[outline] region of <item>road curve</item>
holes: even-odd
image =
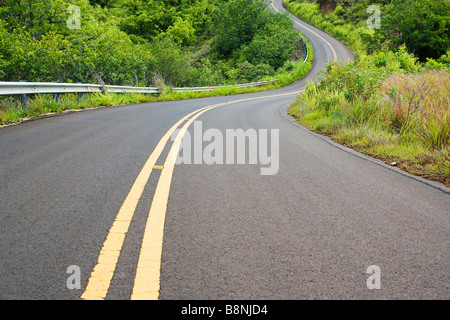
[[[450,299],[450,255],[449,189],[386,166],[378,161],[343,147],[292,122],[286,111],[308,79],[315,79],[327,60],[347,60],[352,58],[351,52],[334,38],[298,20],[295,25],[313,44],[315,59],[311,73],[304,79],[288,87],[261,93],[170,102],[150,103],[91,110],[0,128],[0,299],[147,299]],[[169,149],[175,145],[163,137],[183,117],[178,128],[186,124],[191,137],[195,136],[195,124],[201,123],[203,132],[210,129],[226,134],[226,130],[279,130],[279,165],[275,175],[261,175],[261,164],[170,164]],[[368,289],[369,266],[377,266],[381,272],[380,289]],[[281,1],[274,1],[274,7],[281,10]]]

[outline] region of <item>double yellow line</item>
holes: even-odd
[[[86,300],[97,299],[105,299],[111,284],[121,250],[136,208],[153,169],[162,169],[152,202],[143,237],[131,299],[144,299],[153,300],[158,299],[160,284],[160,272],[163,238],[165,217],[172,178],[176,159],[171,155],[178,155],[181,142],[189,126],[202,114],[215,108],[229,104],[253,100],[276,97],[301,93],[299,92],[291,92],[289,93],[243,99],[206,106],[188,114],[173,125],[163,136],[141,170],[123,203],[104,242],[99,255],[97,263],[91,274],[86,288],[81,298]],[[168,141],[178,127],[184,123],[175,139],[163,166],[156,166],[157,161],[162,153]]]
[[[99,255],[98,261],[92,272],[87,286],[81,297],[83,299],[104,299],[108,291],[124,241],[127,232],[137,206],[151,173],[167,142],[176,129],[186,120],[191,117],[189,124],[202,113],[214,107],[210,106],[195,111],[187,115],[181,119],[170,128],[161,139],[141,170],[123,203],[107,236]],[[153,232],[153,238],[145,238],[145,246],[141,252],[143,259],[139,259],[140,265],[149,271],[153,273],[153,279],[159,279],[159,263],[160,258],[154,259],[159,254],[162,247],[162,237],[164,216],[161,216],[162,208],[167,202],[164,198],[163,190],[167,192],[168,185],[167,181],[171,179],[172,172],[169,168],[173,166],[170,155],[166,161],[165,165],[159,180],[153,203],[158,200],[163,202],[152,207],[146,228],[150,228],[154,229],[159,228],[157,233]],[[159,283],[153,280],[149,290],[144,292],[152,293],[155,298],[159,289]],[[142,282],[138,280],[138,286],[134,285],[137,291],[133,290],[133,296],[143,296]],[[154,241],[151,247],[147,246],[150,240]],[[159,214],[153,213],[157,207],[158,209]],[[138,267],[140,276],[143,270]]]
[[[105,299],[111,283],[125,238],[136,208],[153,169],[162,169],[152,202],[143,237],[131,299],[158,299],[160,284],[160,272],[164,227],[165,217],[172,178],[175,164],[173,154],[178,154],[181,142],[187,129],[192,123],[196,119],[205,112],[224,105],[258,99],[269,98],[301,93],[299,91],[282,94],[236,100],[204,107],[190,113],[178,121],[165,133],[144,165],[124,201],[104,242],[99,255],[97,263],[91,274],[86,288],[81,298],[86,300],[95,299]],[[157,161],[162,153],[168,141],[178,127],[184,123],[173,143],[163,166],[156,166]],[[329,42],[315,32],[298,22],[293,21],[314,34],[326,43],[330,48],[336,61],[337,59],[336,51]],[[275,7],[272,1],[273,8],[278,11]]]

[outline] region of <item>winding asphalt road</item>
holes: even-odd
[[[450,299],[450,190],[439,184],[415,177],[341,146],[294,123],[287,114],[288,108],[308,79],[314,80],[326,61],[335,59],[345,61],[353,58],[351,52],[337,40],[297,19],[295,25],[314,46],[315,60],[311,73],[305,79],[287,87],[261,93],[95,109],[0,128],[0,300],[33,299],[196,299]],[[214,129],[225,137],[227,129],[277,129],[279,134],[278,171],[273,175],[260,175],[261,164],[171,164],[169,150],[173,141],[163,139],[176,122],[191,113],[178,127],[189,121],[201,121],[203,131]],[[368,266],[377,266],[380,273],[367,273]],[[201,114],[194,113],[207,106],[215,106]],[[274,6],[282,11],[281,0],[275,0]],[[369,290],[367,280],[380,286]],[[194,122],[188,128],[194,137]]]

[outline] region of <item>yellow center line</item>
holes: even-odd
[[[179,120],[176,124],[171,127],[161,139],[143,167],[130,190],[119,211],[103,245],[97,263],[92,272],[85,290],[81,297],[83,299],[104,299],[108,291],[124,240],[126,232],[127,232],[137,205],[154,166],[170,137],[179,125],[188,118],[194,114],[206,108],[206,107],[191,113]]]
[[[201,114],[217,107],[233,103],[273,97],[277,97],[286,95],[297,94],[302,91],[290,93],[281,94],[263,97],[249,98],[233,101],[212,106],[194,115],[182,128],[176,137],[164,164],[164,168],[159,179],[152,202],[145,230],[140,252],[131,300],[157,300],[159,296],[160,282],[160,274],[163,240],[165,218],[173,173],[175,164],[176,155],[178,154],[182,140],[188,128],[196,118],[198,118]]]
[[[105,299],[111,283],[125,238],[136,208],[153,169],[162,169],[152,203],[144,234],[133,291],[132,299],[157,299],[158,295],[163,234],[166,209],[174,167],[174,161],[171,154],[177,154],[183,137],[190,124],[199,116],[205,112],[220,106],[246,101],[297,94],[303,91],[298,91],[275,95],[242,99],[203,107],[185,116],[172,126],[163,136],[141,170],[122,205],[108,234],[99,255],[98,261],[91,274],[86,288],[81,298],[86,300],[97,299]],[[156,166],[156,163],[169,139],[178,127],[188,119],[189,119],[178,134],[172,146],[168,156],[163,166]]]
[[[294,20],[293,19],[294,23],[295,23],[313,33],[314,34],[322,40],[328,45],[331,50],[333,54],[334,61],[337,61],[337,54],[333,46],[326,40],[321,36],[309,28],[302,24]],[[279,12],[280,12],[274,5],[273,1],[272,0],[271,4],[274,9]]]
[[[164,168],[159,179],[152,202],[142,242],[140,253],[131,300],[141,299],[156,300],[159,294],[160,278],[160,270],[163,240],[165,217],[172,178],[175,164],[173,155],[178,154],[181,142],[187,129],[195,119],[205,112],[216,107],[212,107],[198,113],[189,120],[182,128],[176,137],[164,164]]]

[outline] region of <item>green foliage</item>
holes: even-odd
[[[277,14],[274,18],[272,23],[268,23],[257,33],[249,44],[242,51],[242,57],[254,65],[267,64],[276,70],[283,65],[291,56],[296,46],[296,41],[299,41],[299,36],[292,28],[292,24],[290,20],[282,18],[284,17]]]
[[[36,81],[55,81],[63,79],[66,75],[63,66],[70,57],[71,44],[60,35],[50,32],[42,36],[40,41],[34,39],[26,29],[20,28],[16,29],[12,32],[8,32],[5,27],[5,23],[0,20],[0,63],[1,69],[0,74],[5,81],[17,81],[21,79],[36,79]]]
[[[437,59],[448,50],[450,41],[449,35],[450,17],[450,2],[443,0],[392,0],[383,9],[383,26],[380,30],[379,35],[381,42],[386,42],[390,47],[395,49],[405,44],[409,52],[414,53],[421,61],[425,61],[427,57]]]
[[[409,53],[414,54],[420,61],[425,62],[428,58],[439,59],[450,47],[449,29],[450,19],[450,2],[446,0],[381,0],[377,1],[367,0],[336,0],[327,2],[336,6],[328,7],[328,11],[318,10],[322,1],[314,0],[284,0],[286,7],[292,12],[304,20],[333,35],[348,45],[358,57],[376,52],[381,48],[388,48],[395,52],[404,45]],[[380,29],[369,29],[366,24],[371,14],[366,11],[370,5],[378,5],[381,12],[380,21],[381,25]]]
[[[265,4],[261,1],[255,0],[230,0],[217,7],[213,16],[213,24],[216,36],[214,45],[218,53],[226,57],[230,55],[241,47],[250,43],[256,34],[264,25],[266,14]]]
[[[301,123],[311,129],[329,135],[337,141],[390,162],[395,161],[408,171],[439,179],[450,185],[450,165],[448,156],[450,149],[450,110],[449,106],[450,86],[450,72],[446,69],[439,71],[428,69],[427,64],[422,64],[412,55],[406,52],[406,48],[401,48],[398,52],[382,51],[363,57],[359,60],[344,64],[336,62],[330,63],[321,77],[319,83],[309,83],[305,91],[290,108],[290,113]]]
[[[298,34],[292,28],[292,24],[287,17],[266,10],[266,3],[258,0],[92,0],[7,0],[0,3],[0,81],[48,81],[102,83],[114,85],[173,86],[203,86],[229,84],[239,82],[258,81],[265,77],[274,77],[287,60],[297,60],[292,54],[296,49]],[[78,6],[80,15],[80,28],[69,28],[68,22],[74,13],[67,9],[72,5]]]
[[[337,90],[343,93],[345,97],[348,101],[352,101],[357,98],[366,100],[370,98],[373,92],[377,91],[384,80],[393,72],[401,72],[406,70],[402,69],[401,60],[404,56],[395,54],[391,52],[380,52],[371,56],[363,56],[361,60],[352,61],[345,64],[338,62],[330,62],[327,66],[326,71],[322,73],[322,77],[318,87],[320,88],[327,88],[331,90]]]
[[[300,41],[299,34],[292,28],[293,22],[286,16],[266,10],[267,3],[259,0],[231,0],[217,6],[213,16],[213,29],[215,34],[213,46],[219,57],[232,62],[233,69],[227,74],[230,80],[239,81],[254,81],[259,78],[275,73],[277,69],[281,68],[287,60],[291,59],[296,47],[296,42]]]
[[[255,65],[247,61],[243,61],[236,66],[238,67],[227,72],[230,79],[236,79],[236,82],[241,82],[243,83],[249,81],[255,81],[256,79],[260,79],[270,75],[273,74],[273,69],[270,65],[262,63]]]
[[[124,0],[116,2],[116,13],[122,18],[119,23],[121,30],[129,34],[141,36],[145,38],[150,39],[167,30],[174,23],[177,12],[175,7],[168,5],[161,1],[150,1],[147,3],[143,1]]]
[[[348,19],[347,8],[343,5],[336,7],[335,12],[321,14],[319,10],[319,4],[313,2],[290,0],[284,0],[284,2],[289,11],[290,11],[305,21],[314,25],[320,29],[336,37],[350,47],[354,54],[358,57],[362,56],[368,53],[369,49],[373,42],[374,32],[366,27],[365,20],[356,19],[357,18]]]
[[[180,17],[177,17],[173,25],[168,27],[166,32],[160,33],[159,38],[168,38],[177,43],[184,46],[189,46],[193,44],[196,39],[195,32],[194,28],[188,20],[184,20]]]
[[[186,86],[189,84],[190,76],[189,72],[192,71],[191,62],[188,52],[184,51],[180,44],[178,44],[167,38],[164,38],[160,40],[153,42],[149,49],[152,53],[153,59],[150,63],[150,68],[154,73],[154,78],[158,77],[163,81],[165,85],[172,86]]]

